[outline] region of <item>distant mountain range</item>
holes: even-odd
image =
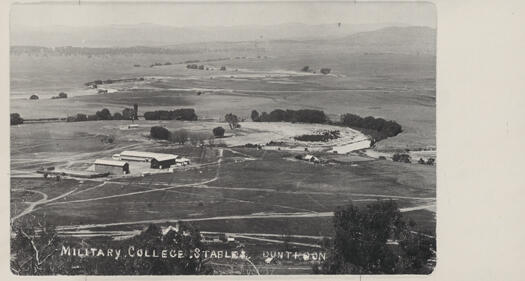
[[[20,45],[26,45],[53,47],[58,46],[93,47],[117,47],[140,46],[161,46],[187,43],[212,42],[266,41],[271,40],[318,40],[339,39],[344,40],[345,37],[358,33],[377,30],[388,27],[403,27],[407,25],[396,23],[370,24],[332,24],[312,25],[297,23],[262,26],[258,25],[248,26],[216,27],[176,27],[152,24],[118,25],[113,25],[89,27],[68,27],[64,26],[38,27],[11,26],[10,40],[11,46]]]

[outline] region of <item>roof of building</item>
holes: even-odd
[[[112,160],[100,159],[96,159],[95,162],[96,165],[116,166],[121,167],[125,166],[128,163],[124,161]]]
[[[175,160],[178,156],[173,154],[157,153],[150,152],[134,151],[124,151],[120,153],[121,158],[122,156],[145,158],[153,158],[159,161]]]

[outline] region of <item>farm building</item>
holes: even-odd
[[[129,165],[128,163],[123,161],[113,160],[97,159],[94,164],[95,166],[95,171],[98,172],[114,174],[127,174],[130,172],[129,169]]]
[[[151,168],[158,168],[162,169],[169,168],[177,163],[180,163],[180,165],[184,165],[189,164],[189,160],[185,158],[179,158],[178,155],[170,154],[158,153],[135,151],[124,151],[119,154],[113,155],[113,159],[130,161],[147,162],[151,163]],[[177,162],[177,159],[182,159],[182,162]]]
[[[321,163],[320,162],[319,158],[316,157],[312,155],[307,154],[309,155],[304,156],[303,160],[304,159],[306,161],[317,163]]]

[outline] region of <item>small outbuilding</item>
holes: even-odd
[[[124,161],[114,160],[97,159],[94,164],[95,166],[95,171],[98,172],[106,172],[112,174],[118,175],[119,174],[129,174],[130,172],[128,163]]]

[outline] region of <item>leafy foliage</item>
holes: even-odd
[[[155,126],[150,129],[150,137],[156,139],[167,140],[170,138],[170,134],[169,130],[164,127],[159,126]]]
[[[213,135],[216,137],[223,137],[225,132],[225,129],[222,127],[217,127],[213,129]]]
[[[262,112],[258,121],[265,122],[279,122],[283,121],[288,122],[314,123],[326,123],[328,120],[328,118],[323,111],[319,110],[304,109],[296,110],[289,110],[291,109],[284,110],[280,109],[276,109],[269,113]]]
[[[10,116],[10,125],[16,125],[23,124],[24,120],[18,113],[11,113]]]
[[[379,201],[369,205],[365,208],[360,209],[353,205],[338,209],[335,213],[334,220],[335,235],[332,242],[325,245],[331,250],[327,260],[318,267],[314,267],[314,272],[328,274],[389,274],[412,273],[430,273],[432,269],[428,264],[428,260],[434,256],[435,248],[435,239],[429,236],[413,232],[403,219],[396,203],[391,201]],[[389,241],[397,241],[397,243],[389,243]]]
[[[194,121],[198,119],[198,117],[195,112],[195,110],[191,108],[181,108],[183,109],[178,109],[171,111],[159,110],[161,111],[145,112],[143,117],[147,120],[179,120]]]

